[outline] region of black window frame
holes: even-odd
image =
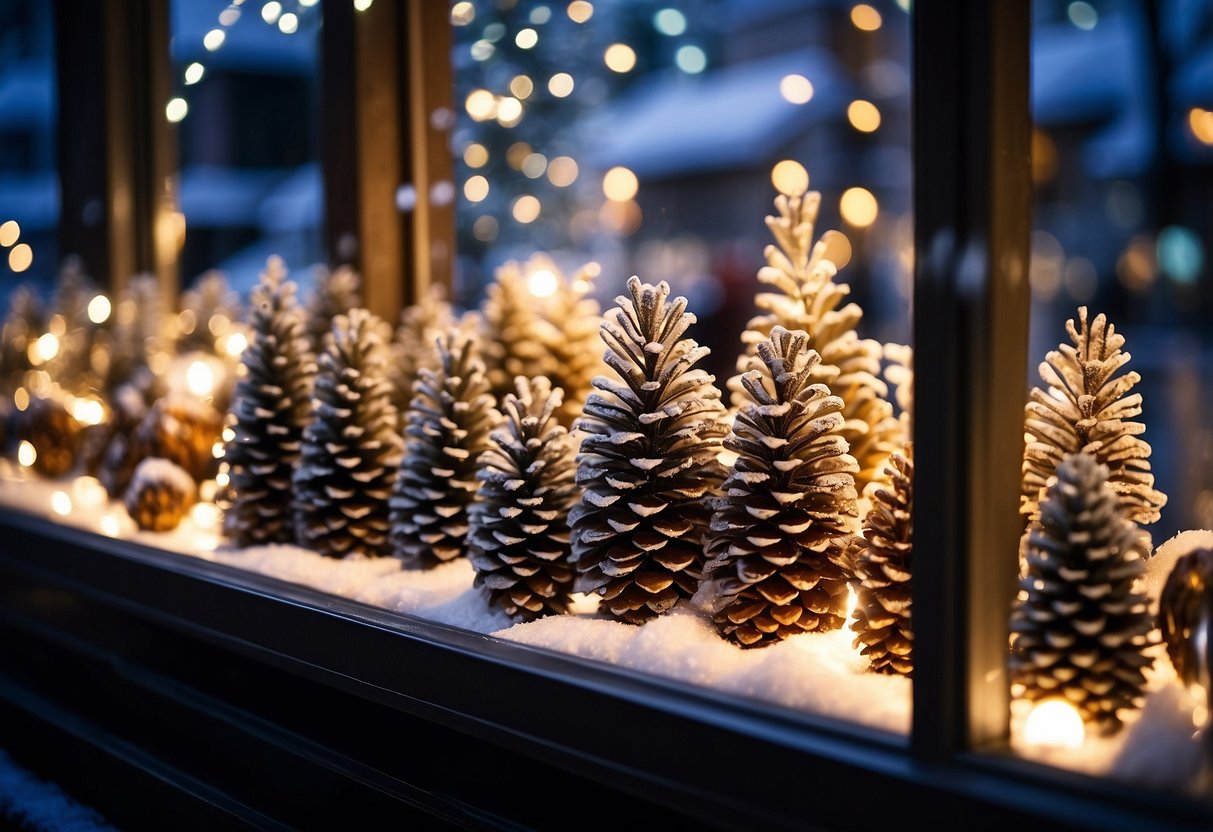
[[[1008,751],[1007,617],[1015,585],[1018,484],[1028,327],[1029,143],[1029,3],[916,0],[913,11],[916,416],[916,549],[914,600],[917,651],[909,742],[860,727],[400,615],[211,562],[101,537],[4,508],[0,519],[0,745],[126,826],[154,828],[167,815],[186,827],[316,827],[371,819],[530,829],[584,822],[594,827],[641,817],[737,828],[883,828],[896,817],[949,827],[979,819],[988,828],[1208,829],[1213,816],[1208,803],[1022,761]],[[453,176],[445,131],[427,115],[451,103],[447,4],[378,2],[356,15],[349,0],[324,0],[325,181],[330,253],[362,269],[372,309],[391,317],[429,282],[450,282],[454,206],[434,203],[432,185]],[[96,274],[115,289],[129,272],[153,271],[171,291],[177,277],[146,239],[164,202],[172,130],[164,123],[157,72],[167,73],[167,0],[57,0],[58,45],[85,50],[79,66],[60,58],[61,101],[82,101],[100,83],[104,103],[63,121],[64,241],[78,245]],[[104,232],[80,227],[67,196],[96,190],[132,193],[135,212],[108,211]],[[103,183],[68,160],[103,136]],[[395,199],[398,184],[414,184],[416,209],[401,214]],[[142,60],[154,83],[129,67]]]

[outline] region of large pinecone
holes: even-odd
[[[516,382],[517,393],[504,398],[504,425],[492,434],[494,446],[479,456],[477,479],[482,483],[470,511],[469,554],[476,571],[475,585],[484,587],[491,603],[524,620],[566,612],[574,578],[567,513],[577,499],[573,440],[555,418],[563,393],[542,376],[529,380],[520,377]]]
[[[489,437],[493,424],[493,402],[475,340],[466,333],[452,333],[438,342],[440,364],[437,369],[422,368],[405,422],[406,449],[391,497],[392,551],[410,567],[432,567],[464,555],[468,530],[467,511],[475,496],[477,459],[489,446]]]
[[[135,468],[131,482],[123,499],[129,515],[140,529],[160,532],[169,531],[177,527],[196,501],[197,488],[194,481],[184,469],[166,459],[151,457],[140,462]]]
[[[623,621],[640,624],[665,612],[695,593],[704,559],[703,540],[711,510],[704,498],[719,486],[724,471],[717,458],[726,429],[725,412],[713,376],[693,366],[710,353],[684,334],[694,320],[681,296],[670,303],[668,284],[648,285],[633,277],[626,283],[630,296],[621,296],[602,324],[601,334],[607,348],[604,359],[618,379],[598,376],[577,427],[585,432],[578,458],[577,482],[585,492],[569,514],[577,572],[575,590],[602,596],[600,609]]]
[[[1116,376],[1131,358],[1122,348],[1125,340],[1101,313],[1089,325],[1087,307],[1078,308],[1078,328],[1071,319],[1065,325],[1074,346],[1063,344],[1040,364],[1039,372],[1048,389],[1034,388],[1025,409],[1027,440],[1024,453],[1021,513],[1027,523],[1037,518],[1041,498],[1064,455],[1084,451],[1109,468],[1109,482],[1127,519],[1142,525],[1156,522],[1167,497],[1153,488],[1154,478],[1148,458],[1152,449],[1140,436],[1145,430],[1144,424],[1131,419],[1141,414],[1141,393],[1127,394],[1141,379],[1135,371]]]
[[[745,647],[764,646],[799,633],[837,629],[845,622],[849,574],[844,565],[846,548],[857,525],[856,462],[847,452],[845,441],[837,435],[843,403],[823,385],[811,384],[812,370],[821,358],[808,347],[808,335],[775,325],[769,338],[756,346],[763,370],[748,370],[740,379],[749,400],[742,408],[723,447],[739,455],[723,487],[727,495],[716,499],[708,540],[703,598],[722,634]]]
[[[251,340],[241,356],[246,373],[237,382],[229,419],[231,433],[223,457],[229,468],[229,485],[225,496],[224,530],[239,546],[275,542],[289,543],[294,540],[292,476],[301,456],[302,434],[310,416],[312,383],[316,370],[305,331],[302,311],[295,299],[295,283],[283,280],[281,272],[267,268],[251,298]]]
[[[874,506],[865,519],[865,543],[858,554],[855,569],[859,583],[853,630],[857,635],[854,644],[868,660],[872,669],[879,672],[912,675],[911,577],[913,481],[912,445],[907,444],[901,453],[892,455],[888,471],[891,487],[876,490],[874,497]]]
[[[757,272],[759,281],[776,289],[756,295],[755,303],[764,313],[752,318],[741,338],[746,352],[737,361],[738,374],[728,382],[737,408],[745,401],[739,374],[761,366],[755,350],[777,324],[789,330],[805,330],[822,361],[813,369],[812,382],[827,385],[831,393],[843,399],[843,423],[837,428],[860,467],[855,481],[861,494],[870,483],[881,481],[888,457],[906,440],[888,397],[888,387],[880,377],[883,348],[877,341],[859,338],[857,330],[864,312],[855,302],[845,302],[851,287],[834,281],[837,273],[851,259],[851,244],[841,232],[827,230],[815,244],[812,238],[820,204],[820,193],[813,191],[800,195],[782,194],[774,200],[778,215],[765,218],[776,244],[765,248],[767,264]]]
[[[1213,633],[1206,633],[1202,640],[1197,633],[1202,626],[1213,628],[1213,549],[1205,548],[1191,552],[1178,559],[1167,578],[1159,601],[1159,624],[1169,657],[1180,680],[1187,685],[1199,684],[1209,688],[1213,665],[1209,660],[1209,639]]]
[[[1121,728],[1120,710],[1140,706],[1146,682],[1143,671],[1152,662],[1145,652],[1153,626],[1146,597],[1134,588],[1144,569],[1137,527],[1124,518],[1108,480],[1108,469],[1086,452],[1065,456],[1041,506],[1040,519],[1029,531],[1027,575],[1020,582],[1021,593],[1011,618],[1012,646],[1011,668],[1013,684],[1023,687],[1023,697],[1033,701],[1052,696],[1063,696],[1103,733],[1113,733]]]
[[[352,554],[376,556],[389,555],[388,501],[400,456],[401,441],[396,429],[398,417],[390,400],[391,386],[386,375],[388,325],[367,310],[359,308],[334,318],[332,333],[318,362],[313,416],[304,431],[301,458],[293,478],[296,499],[295,522],[297,542],[326,556],[340,557]]]

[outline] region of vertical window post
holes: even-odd
[[[915,372],[915,573],[914,596],[915,660],[912,747],[921,759],[943,759],[957,751],[1005,738],[1008,722],[1007,619],[1015,590],[1019,521],[1017,511],[1021,465],[1029,299],[1028,267],[1031,190],[1029,159],[1029,3],[970,3],[963,0],[919,0],[914,7],[913,33],[914,203],[916,256],[914,302]]]

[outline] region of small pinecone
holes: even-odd
[[[327,557],[342,557],[352,554],[375,557],[389,554],[389,497],[401,453],[397,415],[390,401],[390,384],[386,375],[388,325],[366,309],[356,308],[334,318],[331,336],[326,338],[327,348],[319,357],[312,417],[304,431],[300,462],[294,472],[296,541]]]
[[[1201,685],[1208,689],[1213,668],[1209,660],[1208,638],[1213,636],[1213,632],[1207,632],[1203,640],[1196,635],[1202,626],[1213,631],[1213,549],[1199,549],[1179,558],[1169,574],[1161,594],[1159,605],[1159,624],[1169,657],[1180,680],[1187,685]]]
[[[218,468],[214,447],[221,441],[223,417],[213,406],[196,398],[183,395],[171,395],[157,400],[130,434],[115,434],[105,451],[102,461],[100,479],[113,498],[119,498],[126,492],[136,466],[146,458],[164,458],[183,468],[196,482],[214,478]]]
[[[307,314],[307,332],[313,353],[319,355],[325,350],[327,336],[331,333],[335,318],[339,315],[347,315],[351,310],[363,307],[360,275],[348,265],[342,265],[331,271],[321,267],[314,272],[314,285],[306,306]],[[285,269],[280,260],[272,257],[266,271],[273,270],[285,274]]]
[[[196,501],[196,486],[194,481],[184,469],[164,458],[152,457],[142,460],[135,469],[131,482],[124,496],[124,503],[131,518],[140,529],[160,532],[169,531],[177,527]]]
[[[843,402],[823,385],[810,383],[819,355],[808,347],[808,336],[802,331],[790,332],[776,324],[769,338],[756,346],[762,369],[747,371],[740,380],[749,402],[743,406],[723,447],[739,455],[723,487],[727,496],[717,498],[706,548],[708,560],[702,595],[721,633],[744,647],[764,646],[799,633],[838,629],[845,621],[849,574],[842,564],[856,524],[857,500],[855,477],[859,467],[838,433]]]
[[[547,355],[538,335],[538,329],[542,320],[538,299],[528,290],[526,275],[541,270],[555,270],[549,259],[538,254],[523,264],[510,260],[495,270],[493,281],[487,288],[481,310],[483,333],[480,343],[488,381],[495,400],[499,401],[512,392],[515,377],[531,377],[544,374]]]
[[[872,670],[912,676],[911,578],[912,536],[912,498],[913,476],[912,446],[907,443],[902,453],[892,455],[887,473],[891,480],[891,487],[875,491],[873,508],[866,516],[864,534],[866,541],[856,559],[856,576],[860,581],[852,630],[857,633],[854,644],[869,661]]]
[[[627,285],[629,296],[621,296],[602,324],[601,336],[607,347],[604,359],[616,377],[598,376],[577,427],[585,433],[578,458],[577,484],[585,489],[579,503],[571,509],[569,518],[577,570],[574,591],[601,595],[601,610],[626,623],[643,624],[695,594],[704,560],[703,541],[711,513],[704,497],[717,489],[725,473],[717,458],[726,428],[724,408],[713,376],[694,366],[711,352],[683,335],[696,318],[686,311],[686,298],[669,301],[670,288],[664,281],[653,287],[632,276]]]
[[[74,466],[81,441],[81,425],[71,414],[60,396],[32,396],[26,409],[18,418],[18,439],[31,443],[36,453],[32,468],[43,476],[56,477],[64,475]]]
[[[592,379],[605,370],[602,361],[598,335],[603,316],[598,303],[592,295],[593,281],[599,273],[599,266],[595,263],[585,266],[570,279],[554,269],[557,282],[556,290],[546,304],[537,331],[538,339],[546,355],[544,374],[564,393],[564,400],[555,415],[561,424],[569,428],[581,414],[586,400],[592,391]]]
[[[221,356],[225,354],[216,338],[231,331],[232,326],[238,323],[242,313],[239,294],[233,291],[223,273],[218,271],[209,271],[198,277],[192,288],[181,294],[181,311],[178,317],[177,353],[181,354],[198,351]],[[268,269],[286,271],[281,266],[281,258],[272,258]]]
[[[1108,483],[1108,469],[1086,452],[1065,456],[1040,508],[1040,521],[1029,528],[1028,571],[1020,583],[1021,593],[1011,617],[1012,653],[1010,664],[1013,683],[1023,688],[1023,696],[1031,701],[1062,695],[1105,735],[1121,729],[1120,710],[1140,706],[1146,681],[1143,670],[1152,662],[1145,652],[1153,626],[1145,596],[1134,587],[1144,568],[1137,526],[1126,520]]]
[[[224,532],[239,546],[276,542],[285,543],[294,541],[293,472],[300,458],[303,431],[310,415],[312,384],[316,368],[305,333],[302,312],[295,299],[295,283],[282,280],[280,273],[267,269],[253,292],[250,307],[250,341],[240,358],[245,371],[237,382],[228,421],[231,429],[223,458],[229,467],[229,483],[224,499]]]
[[[400,414],[406,413],[412,398],[413,385],[423,368],[435,369],[440,361],[435,344],[437,340],[456,328],[457,324],[452,306],[445,300],[444,291],[438,285],[433,285],[415,304],[404,309],[391,346],[392,361],[389,370],[393,386],[393,402]]]
[[[524,620],[566,612],[574,578],[567,513],[577,498],[573,440],[555,418],[563,394],[542,376],[529,380],[516,379],[517,394],[504,398],[504,427],[491,435],[496,447],[486,451],[478,459],[480,488],[469,513],[468,553],[476,570],[475,585],[484,587],[491,603]]]
[[[9,298],[9,305],[0,336],[0,394],[9,397],[23,382],[24,374],[33,367],[29,357],[29,347],[43,332],[45,316],[41,303],[31,287],[20,285],[14,289]]]
[[[414,388],[415,394],[406,417],[406,449],[391,497],[392,551],[409,566],[429,568],[464,555],[468,530],[467,512],[477,489],[476,473],[478,456],[490,447],[489,437],[493,424],[493,402],[475,340],[465,333],[453,333],[438,342],[440,365],[436,370],[423,368]]]

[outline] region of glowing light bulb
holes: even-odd
[[[541,269],[529,274],[527,281],[527,287],[529,292],[536,297],[543,298],[552,296],[557,288],[557,277],[551,270]]]
[[[776,190],[783,194],[793,197],[801,196],[807,191],[809,184],[809,176],[807,170],[800,163],[793,160],[784,160],[777,163],[772,169],[771,180]]]
[[[523,115],[523,109],[521,104],[516,98],[506,96],[500,99],[496,104],[496,117],[498,122],[504,127],[511,127],[517,124],[521,119]]]
[[[605,50],[604,61],[607,67],[615,73],[626,73],[635,67],[637,59],[635,51],[628,44],[614,43]]]
[[[293,13],[286,13],[281,16],[278,21],[278,27],[281,32],[285,34],[292,34],[296,32],[298,28],[298,17]]]
[[[634,198],[638,190],[638,180],[635,174],[628,168],[621,166],[616,166],[607,171],[603,179],[603,193],[610,200],[618,202],[625,202]]]
[[[61,516],[65,516],[71,513],[72,509],[72,501],[70,497],[66,492],[60,490],[53,493],[51,499],[51,508],[54,513]]]
[[[572,93],[575,85],[573,76],[568,73],[561,72],[553,75],[549,80],[548,87],[549,91],[554,97],[561,98],[566,97]]]
[[[465,101],[465,109],[474,121],[485,121],[495,117],[497,109],[496,99],[491,92],[483,88],[478,88],[469,93]]]
[[[113,513],[107,513],[100,519],[100,529],[103,534],[110,537],[118,537],[120,530],[120,524],[118,519]]]
[[[798,105],[804,104],[811,100],[814,94],[813,84],[805,76],[798,74],[788,74],[781,79],[779,87],[781,96],[790,103]]]
[[[23,467],[31,467],[35,462],[37,458],[37,452],[33,445],[27,440],[22,440],[19,445],[17,456],[18,463]]]
[[[878,216],[879,207],[875,196],[869,191],[863,188],[855,187],[847,190],[843,193],[840,204],[840,212],[844,220],[854,226],[861,228],[870,226]]]
[[[524,28],[517,33],[515,37],[515,42],[518,47],[525,50],[532,48],[537,44],[539,37],[537,31],[531,28]]]
[[[1063,699],[1057,698],[1049,698],[1034,704],[1023,725],[1023,738],[1028,745],[1058,748],[1079,748],[1083,743],[1085,732],[1082,718],[1075,706]]]
[[[14,220],[9,220],[0,225],[0,246],[5,247],[9,247],[16,243],[20,236],[21,229],[18,223]]]
[[[191,394],[200,398],[208,397],[213,393],[215,382],[214,373],[211,367],[205,361],[194,361],[188,367],[186,373],[186,387]]]
[[[31,246],[26,243],[19,243],[10,249],[8,257],[9,268],[15,273],[23,272],[31,266],[33,258],[33,254]]]
[[[176,97],[169,100],[165,108],[166,119],[171,123],[178,123],[183,120],[188,113],[188,103],[184,98]]]
[[[111,302],[104,294],[98,294],[91,299],[87,308],[87,314],[90,321],[95,324],[100,324],[108,320],[112,310]]]
[[[217,528],[221,519],[221,513],[218,507],[212,503],[199,502],[190,509],[190,519],[199,530],[211,531]]]
[[[486,177],[480,175],[476,175],[469,178],[464,184],[464,194],[468,201],[474,203],[482,201],[487,197],[490,189],[489,182]]]
[[[48,332],[40,336],[33,344],[33,353],[31,356],[35,363],[41,363],[52,360],[59,353],[59,339],[52,333]]]
[[[108,499],[108,495],[104,487],[97,478],[89,476],[81,476],[74,480],[72,486],[72,495],[76,504],[87,511],[105,504]]]
[[[101,424],[105,418],[105,408],[101,401],[93,398],[77,398],[72,401],[70,409],[73,417],[81,424],[87,426]]]
[[[209,51],[215,51],[221,47],[225,41],[226,37],[226,33],[221,29],[212,29],[204,36],[203,43],[204,47]]]

